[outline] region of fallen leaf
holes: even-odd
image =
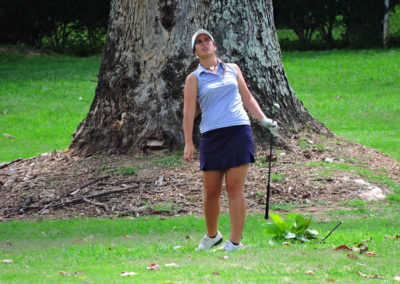
[[[355,251],[359,251],[360,254],[363,254],[367,252],[369,248],[368,247],[366,243],[362,242],[361,243],[357,245],[357,249],[351,248]]]
[[[400,276],[396,276],[392,279],[395,281],[399,281],[400,283]]]
[[[315,276],[315,274],[312,270],[309,270],[305,271],[306,276],[307,275],[310,275]]]
[[[286,246],[290,246],[292,245],[288,242],[283,242],[282,245]]]
[[[168,263],[170,264],[165,264],[166,267],[179,267],[179,265],[175,263]]]
[[[75,274],[73,275],[80,275],[84,274],[84,272],[78,271],[73,273]]]
[[[399,239],[400,237],[400,235],[398,234],[394,236],[393,235],[392,239]]]
[[[213,272],[213,275],[218,276],[220,275],[219,272]]]
[[[359,271],[356,271],[357,275],[358,275],[365,278],[374,279],[384,279],[383,277],[375,274],[365,274]]]
[[[349,250],[350,251],[351,250],[348,246],[344,245],[343,245],[336,247],[335,250]]]
[[[347,256],[348,257],[351,259],[358,259],[358,255],[357,257],[356,255],[352,253],[348,253]]]
[[[348,266],[345,265],[343,268],[345,269],[343,270],[346,270],[351,271],[352,269]]]
[[[148,270],[159,270],[160,268],[160,266],[156,263],[151,263],[153,264],[149,264],[147,267]]]
[[[138,274],[139,273],[131,272],[121,272],[120,276],[124,277],[129,276],[134,276]]]
[[[70,276],[70,273],[63,271],[58,272],[61,274],[59,275]]]
[[[371,252],[368,252],[364,253],[368,256],[373,257],[379,256],[373,251],[369,251]]]
[[[339,280],[328,278],[330,279],[326,279],[327,282],[336,282]]]
[[[5,133],[2,134],[2,135],[7,138],[11,139],[15,139],[16,137],[12,135]]]
[[[0,262],[5,263],[13,263],[13,260],[11,259],[4,259]]]

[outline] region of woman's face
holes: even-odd
[[[200,34],[196,39],[195,41],[194,54],[200,57],[205,55],[209,55],[214,54],[216,46],[215,45],[211,38],[205,34]]]

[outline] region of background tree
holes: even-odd
[[[279,131],[281,137],[285,138],[301,130],[307,125],[310,129],[330,133],[321,123],[314,119],[299,100],[289,85],[281,60],[281,55],[273,19],[272,1],[230,0],[209,1],[183,0],[155,1],[112,0],[109,25],[105,47],[103,53],[95,96],[86,118],[81,122],[76,131],[70,149],[77,155],[90,155],[99,151],[109,153],[117,152],[126,153],[151,150],[174,149],[183,145],[184,140],[182,128],[183,88],[185,78],[197,64],[190,47],[191,35],[199,28],[208,29],[214,36],[222,59],[228,62],[235,62],[241,67],[249,88],[268,115],[273,102],[279,103],[283,107],[278,119],[281,127]],[[267,132],[254,122],[253,131],[257,145],[261,145],[269,140]],[[284,139],[280,139],[280,143],[284,145]]]

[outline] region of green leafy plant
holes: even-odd
[[[266,224],[265,229],[265,233],[273,235],[273,240],[278,241],[285,240],[307,242],[313,239],[317,239],[318,231],[309,229],[310,224],[312,218],[306,218],[301,215],[294,212],[290,212],[286,218],[286,220],[277,214],[271,212],[269,215],[272,221]]]

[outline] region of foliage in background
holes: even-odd
[[[18,44],[24,46],[51,50],[56,52],[84,56],[100,53],[104,45],[108,23],[110,0],[88,0],[84,1],[74,0],[3,0],[0,5],[0,38],[0,44]],[[274,16],[280,44],[283,50],[327,49],[348,47],[353,48],[382,46],[382,26],[384,10],[384,0],[366,0],[273,0]],[[389,46],[400,46],[400,0],[390,0],[390,31]]]
[[[282,49],[289,50],[327,49],[348,47],[353,48],[377,47],[382,46],[383,28],[383,19],[385,11],[384,1],[368,0],[326,0],[322,1],[316,0],[273,0],[274,16],[280,44]],[[390,20],[391,23],[389,44],[394,47],[399,40],[400,26],[397,21],[400,17],[399,4],[399,0],[392,0],[389,2]]]
[[[0,43],[5,44],[14,44],[24,45],[29,47],[49,49],[59,53],[65,53],[83,56],[100,53],[104,44],[104,40],[107,28],[108,22],[110,0],[87,0],[83,1],[75,0],[56,0],[52,1],[44,0],[3,0],[0,6],[0,26],[3,27],[0,31]]]

